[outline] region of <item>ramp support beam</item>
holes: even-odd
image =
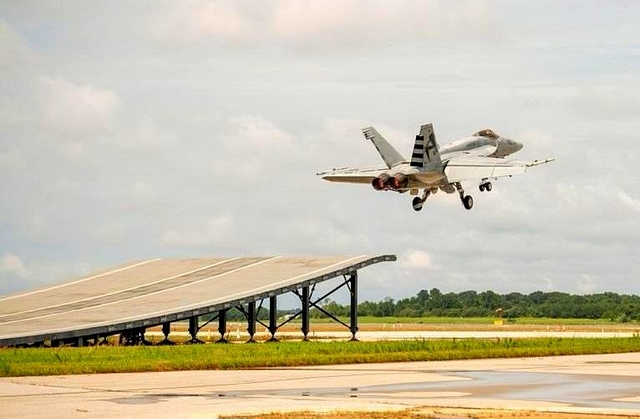
[[[247,331],[249,335],[249,339],[248,342],[255,342],[254,337],[256,330],[256,305],[255,301],[248,303],[247,312],[247,320],[248,322]]]
[[[197,343],[205,343],[197,338],[197,333],[199,329],[198,324],[198,316],[194,316],[189,318],[189,333],[191,336],[191,338],[188,343],[196,344]]]
[[[350,275],[349,279],[350,297],[350,330],[352,334],[351,341],[357,341],[356,336],[358,329],[358,277],[357,271]]]
[[[228,309],[223,309],[219,311],[218,318],[218,331],[221,336],[221,338],[216,342],[219,343],[228,343],[228,342],[225,336],[226,336],[227,330],[227,317],[226,317]]]
[[[307,286],[302,288],[302,295],[301,299],[302,305],[301,315],[302,319],[302,323],[301,330],[303,334],[303,340],[308,342],[309,324],[309,316],[310,298],[309,287]]]
[[[171,341],[168,337],[170,333],[170,322],[164,322],[162,326],[162,332],[164,336],[164,337],[163,341],[159,342],[158,345],[174,345],[175,343]]]
[[[270,342],[277,342],[277,339],[275,337],[278,328],[277,321],[277,296],[272,296],[269,300],[269,331],[271,335]]]

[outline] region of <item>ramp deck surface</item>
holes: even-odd
[[[379,262],[396,260],[393,255],[375,256],[356,256],[290,257],[285,256],[181,259],[155,259],[129,263],[77,279],[42,287],[38,289],[0,297],[0,345],[27,344],[55,339],[64,339],[92,335],[107,335],[134,328],[148,327],[210,313],[285,293],[339,276],[351,274],[364,267]]]

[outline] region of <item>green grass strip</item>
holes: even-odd
[[[29,348],[22,349],[0,348],[0,376],[22,376],[189,370],[228,369],[242,369],[312,365],[448,360],[490,358],[525,357],[634,352],[640,351],[640,337],[604,339],[606,338],[582,339],[558,338],[524,339],[490,339],[386,341],[380,342],[291,342],[252,344],[221,344],[138,347]]]

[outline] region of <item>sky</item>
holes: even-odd
[[[132,260],[216,256],[269,255],[396,254],[399,261],[367,267],[360,272],[360,299],[406,298],[423,289],[511,292],[558,291],[583,294],[606,292],[640,294],[640,25],[640,3],[633,1],[277,1],[26,1],[2,1],[0,14],[0,295],[80,276]],[[432,122],[440,145],[488,128],[524,144],[518,160],[556,157],[556,162],[534,168],[523,175],[494,182],[493,192],[481,194],[473,184],[466,187],[476,203],[470,212],[464,209],[457,195],[438,194],[429,198],[422,212],[413,212],[409,195],[375,191],[367,185],[332,184],[319,179],[315,172],[332,167],[380,165],[381,161],[372,144],[365,142],[360,128],[372,125],[407,157],[421,124]]]

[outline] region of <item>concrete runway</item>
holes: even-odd
[[[433,406],[640,415],[640,353],[625,354],[457,361],[373,364],[232,371],[201,371],[9,378],[0,379],[0,417],[94,418],[109,417],[215,417],[220,414],[337,410],[384,411]]]

